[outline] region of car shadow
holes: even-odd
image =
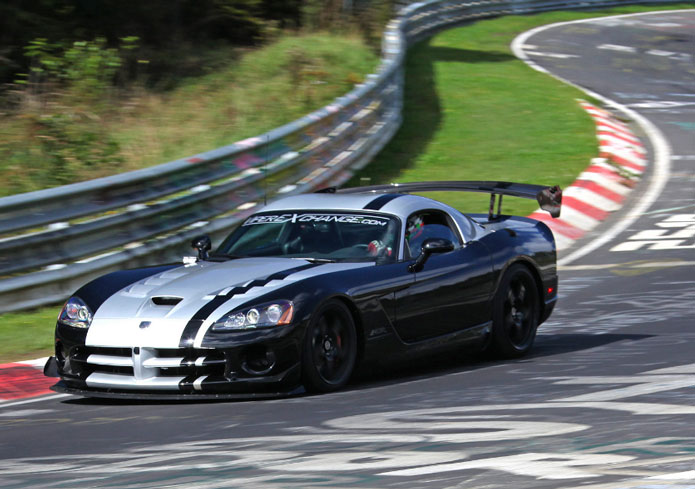
[[[357,390],[444,376],[453,373],[473,371],[498,365],[532,362],[536,359],[587,350],[623,341],[637,341],[653,337],[653,335],[629,334],[596,334],[559,333],[555,334],[539,335],[530,354],[517,359],[498,359],[477,351],[458,350],[403,360],[388,366],[380,366],[376,369],[364,368],[356,374],[346,389]]]

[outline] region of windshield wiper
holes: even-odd
[[[295,259],[308,261],[312,263],[334,263],[337,261],[333,259],[322,258],[302,257],[292,257],[292,259]]]

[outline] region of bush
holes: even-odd
[[[52,185],[60,185],[89,178],[101,170],[113,171],[112,166],[122,163],[119,144],[101,124],[103,115],[111,110],[114,100],[114,81],[123,65],[124,54],[137,47],[137,37],[124,38],[119,48],[108,47],[104,38],[97,38],[91,41],[77,41],[67,46],[49,42],[44,38],[33,39],[25,48],[26,56],[31,59],[30,71],[17,81],[24,121],[28,131],[26,136],[35,150],[29,161],[42,161],[34,168],[25,169],[19,174],[30,180],[50,181]],[[12,158],[15,152],[8,144],[2,150]],[[33,185],[24,183],[22,190],[31,190]]]

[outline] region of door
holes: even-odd
[[[405,241],[406,261],[402,266],[407,267],[417,256],[423,241],[429,238],[443,238],[454,242],[455,249],[447,253],[431,255],[420,272],[414,273],[414,282],[409,288],[396,293],[396,330],[403,341],[410,342],[420,341],[476,326],[490,320],[489,303],[492,287],[492,269],[491,258],[487,247],[476,241],[463,242],[450,217],[441,211],[423,211],[415,214],[409,218]]]

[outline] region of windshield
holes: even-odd
[[[395,261],[397,254],[397,240],[399,221],[395,217],[377,214],[348,213],[315,211],[281,212],[256,214],[246,219],[221,245],[216,254],[238,257],[255,257],[278,256],[294,258],[306,258],[335,261],[377,261],[382,262]]]

